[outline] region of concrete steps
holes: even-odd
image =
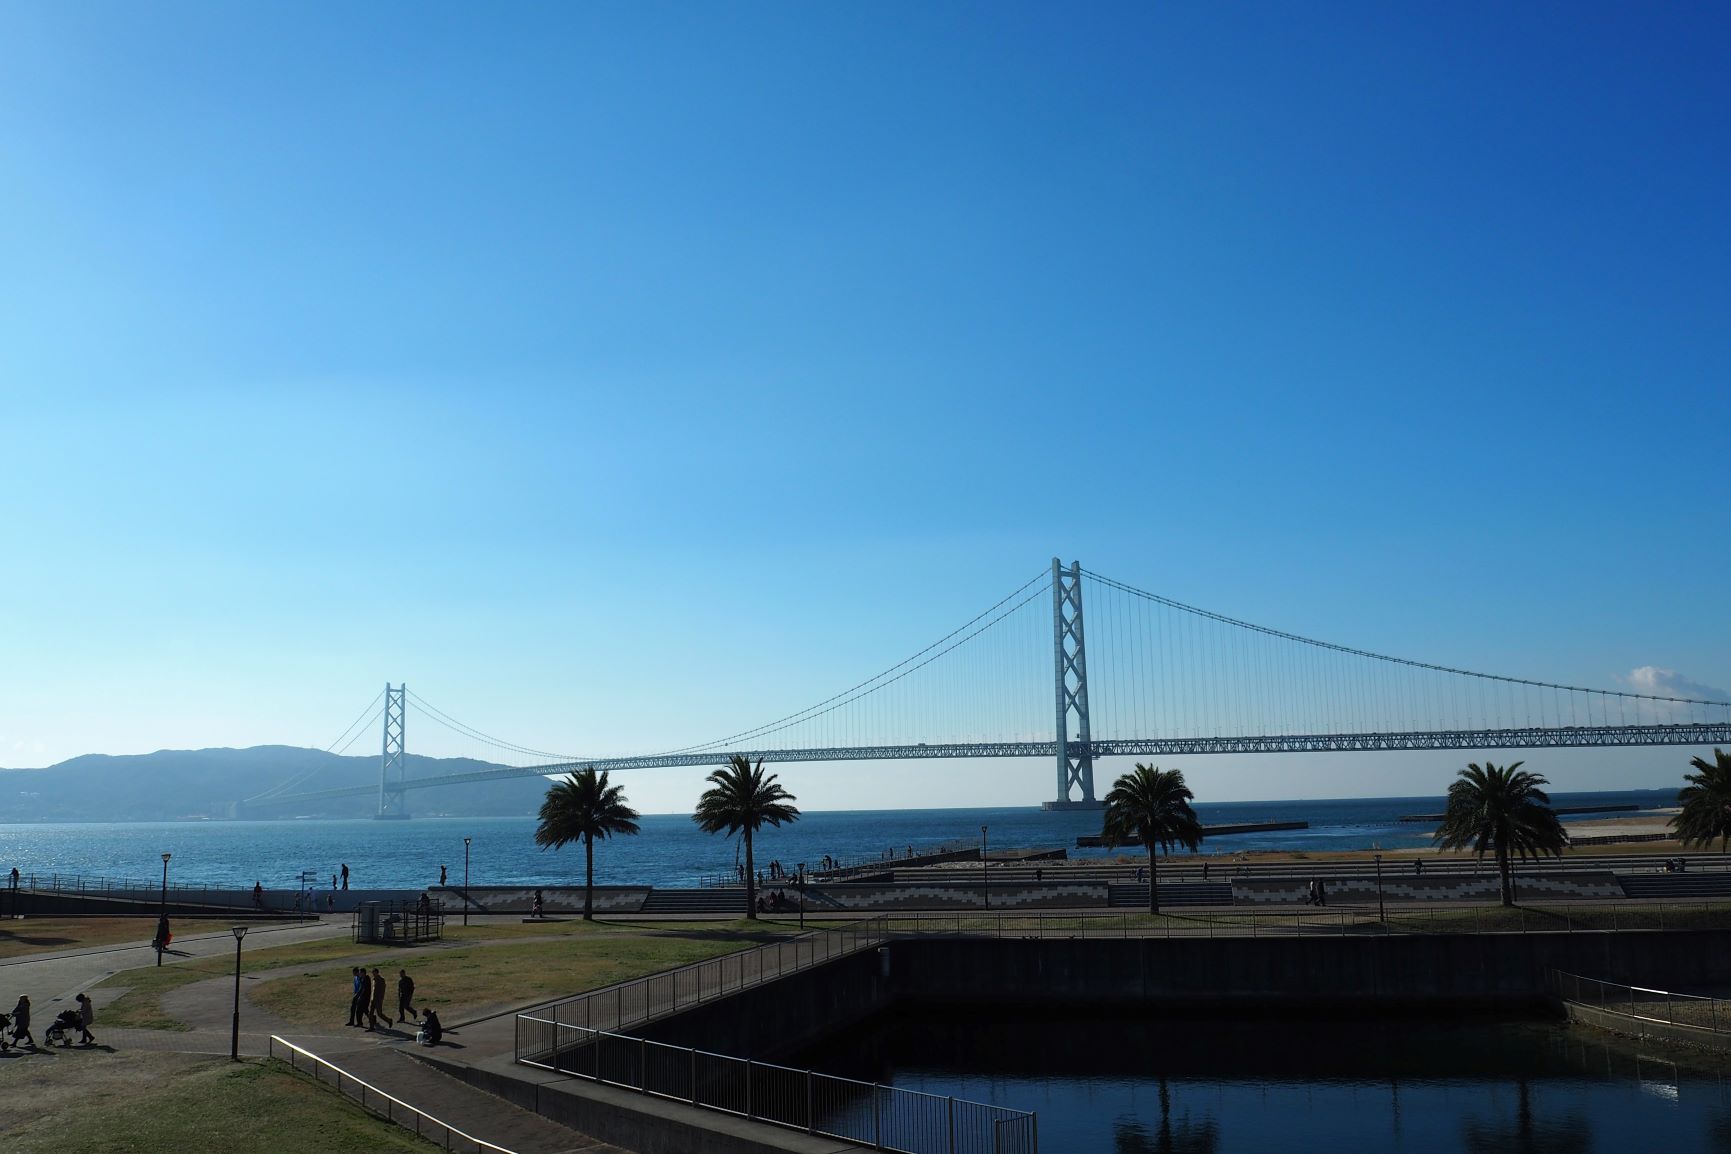
[[[1731,896],[1731,874],[1656,874],[1620,874],[1617,880],[1626,895],[1631,898],[1654,898],[1677,899],[1720,897]]]
[[[1233,900],[1230,882],[1189,882],[1185,883],[1161,884],[1159,888],[1160,908],[1187,906],[1230,906]],[[1112,907],[1130,907],[1146,909],[1149,901],[1149,885],[1144,884],[1112,884],[1107,887],[1107,906]]]
[[[640,912],[646,914],[728,914],[734,916],[744,916],[747,907],[744,887],[732,888],[678,889],[654,888],[644,902]]]

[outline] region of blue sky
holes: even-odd
[[[1727,687],[1728,480],[1721,441],[1731,407],[1728,15],[1711,7],[1274,5],[290,5],[21,3],[0,15],[0,765],[169,747],[328,742],[388,677],[480,728],[540,748],[629,753],[707,739],[793,710],[899,660],[1012,589],[1058,554],[1145,588],[1273,626],[1404,656],[1610,688],[1643,665]],[[811,805],[1034,803],[1051,792],[1048,766],[791,767],[785,776]],[[1459,757],[1219,761],[1192,769],[1216,798],[1424,793]],[[1668,784],[1686,754],[1636,752],[1532,758],[1565,789]],[[699,775],[662,772],[633,780],[644,809],[683,809]],[[479,752],[417,731],[422,753]]]

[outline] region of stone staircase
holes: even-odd
[[[1731,873],[1694,874],[1677,873],[1622,874],[1616,878],[1625,895],[1631,898],[1659,898],[1675,900],[1696,898],[1731,897]]]
[[[1233,902],[1231,882],[1186,882],[1159,885],[1160,908],[1188,906],[1230,906]],[[1107,906],[1112,907],[1132,907],[1146,909],[1149,901],[1149,885],[1133,884],[1112,884],[1107,887]]]
[[[651,890],[639,912],[646,914],[700,914],[709,915],[724,914],[742,918],[747,910],[744,887],[725,887],[693,889],[656,888]]]

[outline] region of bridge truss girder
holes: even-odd
[[[1111,756],[1183,756],[1229,754],[1615,747],[1731,745],[1731,724],[1686,723],[1673,725],[1625,725],[1600,727],[1510,728],[1429,732],[1284,735],[1186,738],[1141,738],[1092,741],[1086,750],[1091,758]],[[605,758],[400,780],[397,791],[515,778],[557,775],[590,766],[606,771],[718,765],[736,752],[774,764],[813,762],[998,757],[1053,757],[1059,752],[1056,741],[949,743],[714,752]],[[362,786],[266,798],[260,805],[285,805],[371,793],[373,787]]]

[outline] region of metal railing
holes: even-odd
[[[1557,970],[1550,970],[1553,988],[1560,1000],[1594,1008],[1629,1019],[1700,1030],[1724,1036],[1731,1033],[1731,999],[1720,998],[1640,987]]]
[[[1033,1113],[656,1042],[525,1014],[517,1017],[517,1061],[569,1075],[817,1135],[907,1154],[1037,1154],[1037,1122]],[[547,1055],[549,1062],[522,1057],[525,1052]]]
[[[616,1030],[645,1023],[654,1018],[817,966],[887,941],[882,916],[832,927],[824,927],[780,941],[667,970],[537,1007],[532,1013],[555,1023]]]
[[[356,1101],[364,1108],[450,1151],[473,1151],[477,1154],[514,1154],[510,1150],[470,1135],[348,1073],[332,1063],[276,1035],[271,1035],[267,1044],[268,1057],[287,1062],[294,1070],[308,1073],[319,1083],[332,1085],[336,1091]]]
[[[978,851],[978,842],[966,839],[951,839],[936,845],[905,847],[915,849],[911,857],[900,851],[877,856],[846,859],[831,857],[829,866],[825,867],[821,859],[804,862],[808,884],[817,884],[812,880],[822,875],[832,883],[854,873],[879,871],[897,868],[908,868],[910,863],[926,863],[929,859]],[[702,874],[696,883],[699,888],[728,888],[745,886],[743,874],[737,866],[733,873]],[[759,866],[764,873],[763,887],[796,884],[793,872],[784,873],[780,878],[771,878],[766,868]]]
[[[1390,907],[1381,919],[1374,903],[1304,911],[1265,911],[1239,908],[1192,912],[1182,905],[1155,915],[1125,911],[1062,914],[962,912],[954,914],[881,914],[870,921],[884,939],[924,935],[977,936],[1012,938],[1171,938],[1404,935],[1425,934],[1523,934],[1731,928],[1731,902],[1723,899],[1690,902],[1632,903],[1615,899],[1586,899],[1576,902],[1548,902],[1543,905],[1464,905],[1428,908]]]

